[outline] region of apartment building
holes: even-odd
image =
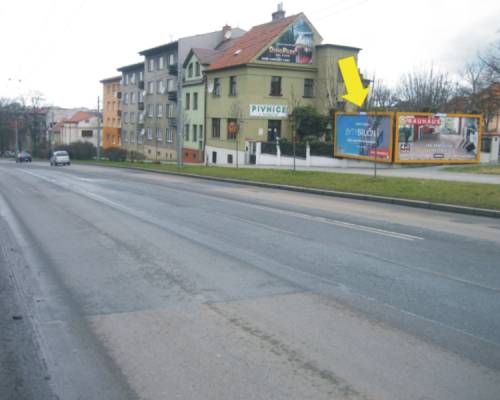
[[[303,13],[286,17],[284,9],[280,8],[273,14],[271,22],[256,26],[234,42],[222,55],[212,62],[206,71],[208,93],[206,108],[206,152],[211,164],[255,163],[256,142],[273,142],[280,138],[292,139],[292,127],[288,117],[295,107],[310,105],[325,113],[332,108],[346,107],[340,98],[345,92],[345,88],[339,76],[337,64],[338,59],[347,56],[357,56],[360,49],[352,47],[329,44],[322,44],[322,37]]]
[[[183,63],[191,48],[215,49],[218,45],[227,40],[227,28],[222,30],[183,38],[160,46],[141,51],[139,54],[144,57],[144,73],[145,89],[144,106],[145,110],[144,127],[145,131],[144,144],[144,155],[150,160],[177,160],[177,150],[182,150],[183,126],[185,117],[182,111],[182,89],[178,77],[183,78]],[[245,33],[242,29],[230,29],[232,37],[239,37]],[[179,143],[177,137],[182,138]]]
[[[121,102],[119,97],[121,90],[121,82],[122,76],[111,77],[100,81],[103,85],[102,108],[102,146],[104,150],[111,147],[121,147]]]
[[[145,134],[144,125],[144,63],[141,62],[117,68],[121,75],[121,80],[120,91],[116,94],[120,101],[120,110],[119,115],[121,122],[121,142],[124,149],[131,151],[144,152],[144,138]]]

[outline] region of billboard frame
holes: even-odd
[[[395,113],[393,112],[334,112],[335,136],[333,142],[333,157],[361,160],[373,162],[387,163],[389,164],[394,162],[394,117]],[[376,158],[377,157],[364,156],[341,153],[337,152],[337,115],[370,116],[385,116],[390,118],[390,135],[389,133],[390,142],[388,147],[389,157],[388,159]]]
[[[480,163],[481,151],[481,142],[483,134],[483,118],[481,114],[446,113],[408,112],[395,112],[394,135],[394,153],[393,162],[396,164],[467,164],[475,164]],[[478,144],[476,158],[469,160],[447,160],[443,159],[429,160],[399,160],[399,116],[425,116],[427,117],[434,116],[450,117],[465,118],[479,118]]]

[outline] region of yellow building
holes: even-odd
[[[121,76],[100,80],[103,85],[103,115],[102,122],[103,126],[102,133],[102,146],[104,150],[111,147],[121,147],[121,137],[120,133],[121,125],[121,108],[120,104],[121,84],[120,85]]]

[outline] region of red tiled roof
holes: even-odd
[[[218,58],[210,65],[209,70],[214,70],[226,68],[249,63],[264,47],[268,45],[302,14],[297,14],[279,20],[253,27],[244,35],[239,38]]]
[[[76,123],[92,118],[94,115],[90,113],[86,112],[78,111],[70,118],[65,120],[64,122],[71,123]]]

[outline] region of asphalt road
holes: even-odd
[[[0,399],[345,399],[500,399],[500,220],[205,181],[187,178],[91,166],[50,167],[45,163],[22,164],[0,161]]]

